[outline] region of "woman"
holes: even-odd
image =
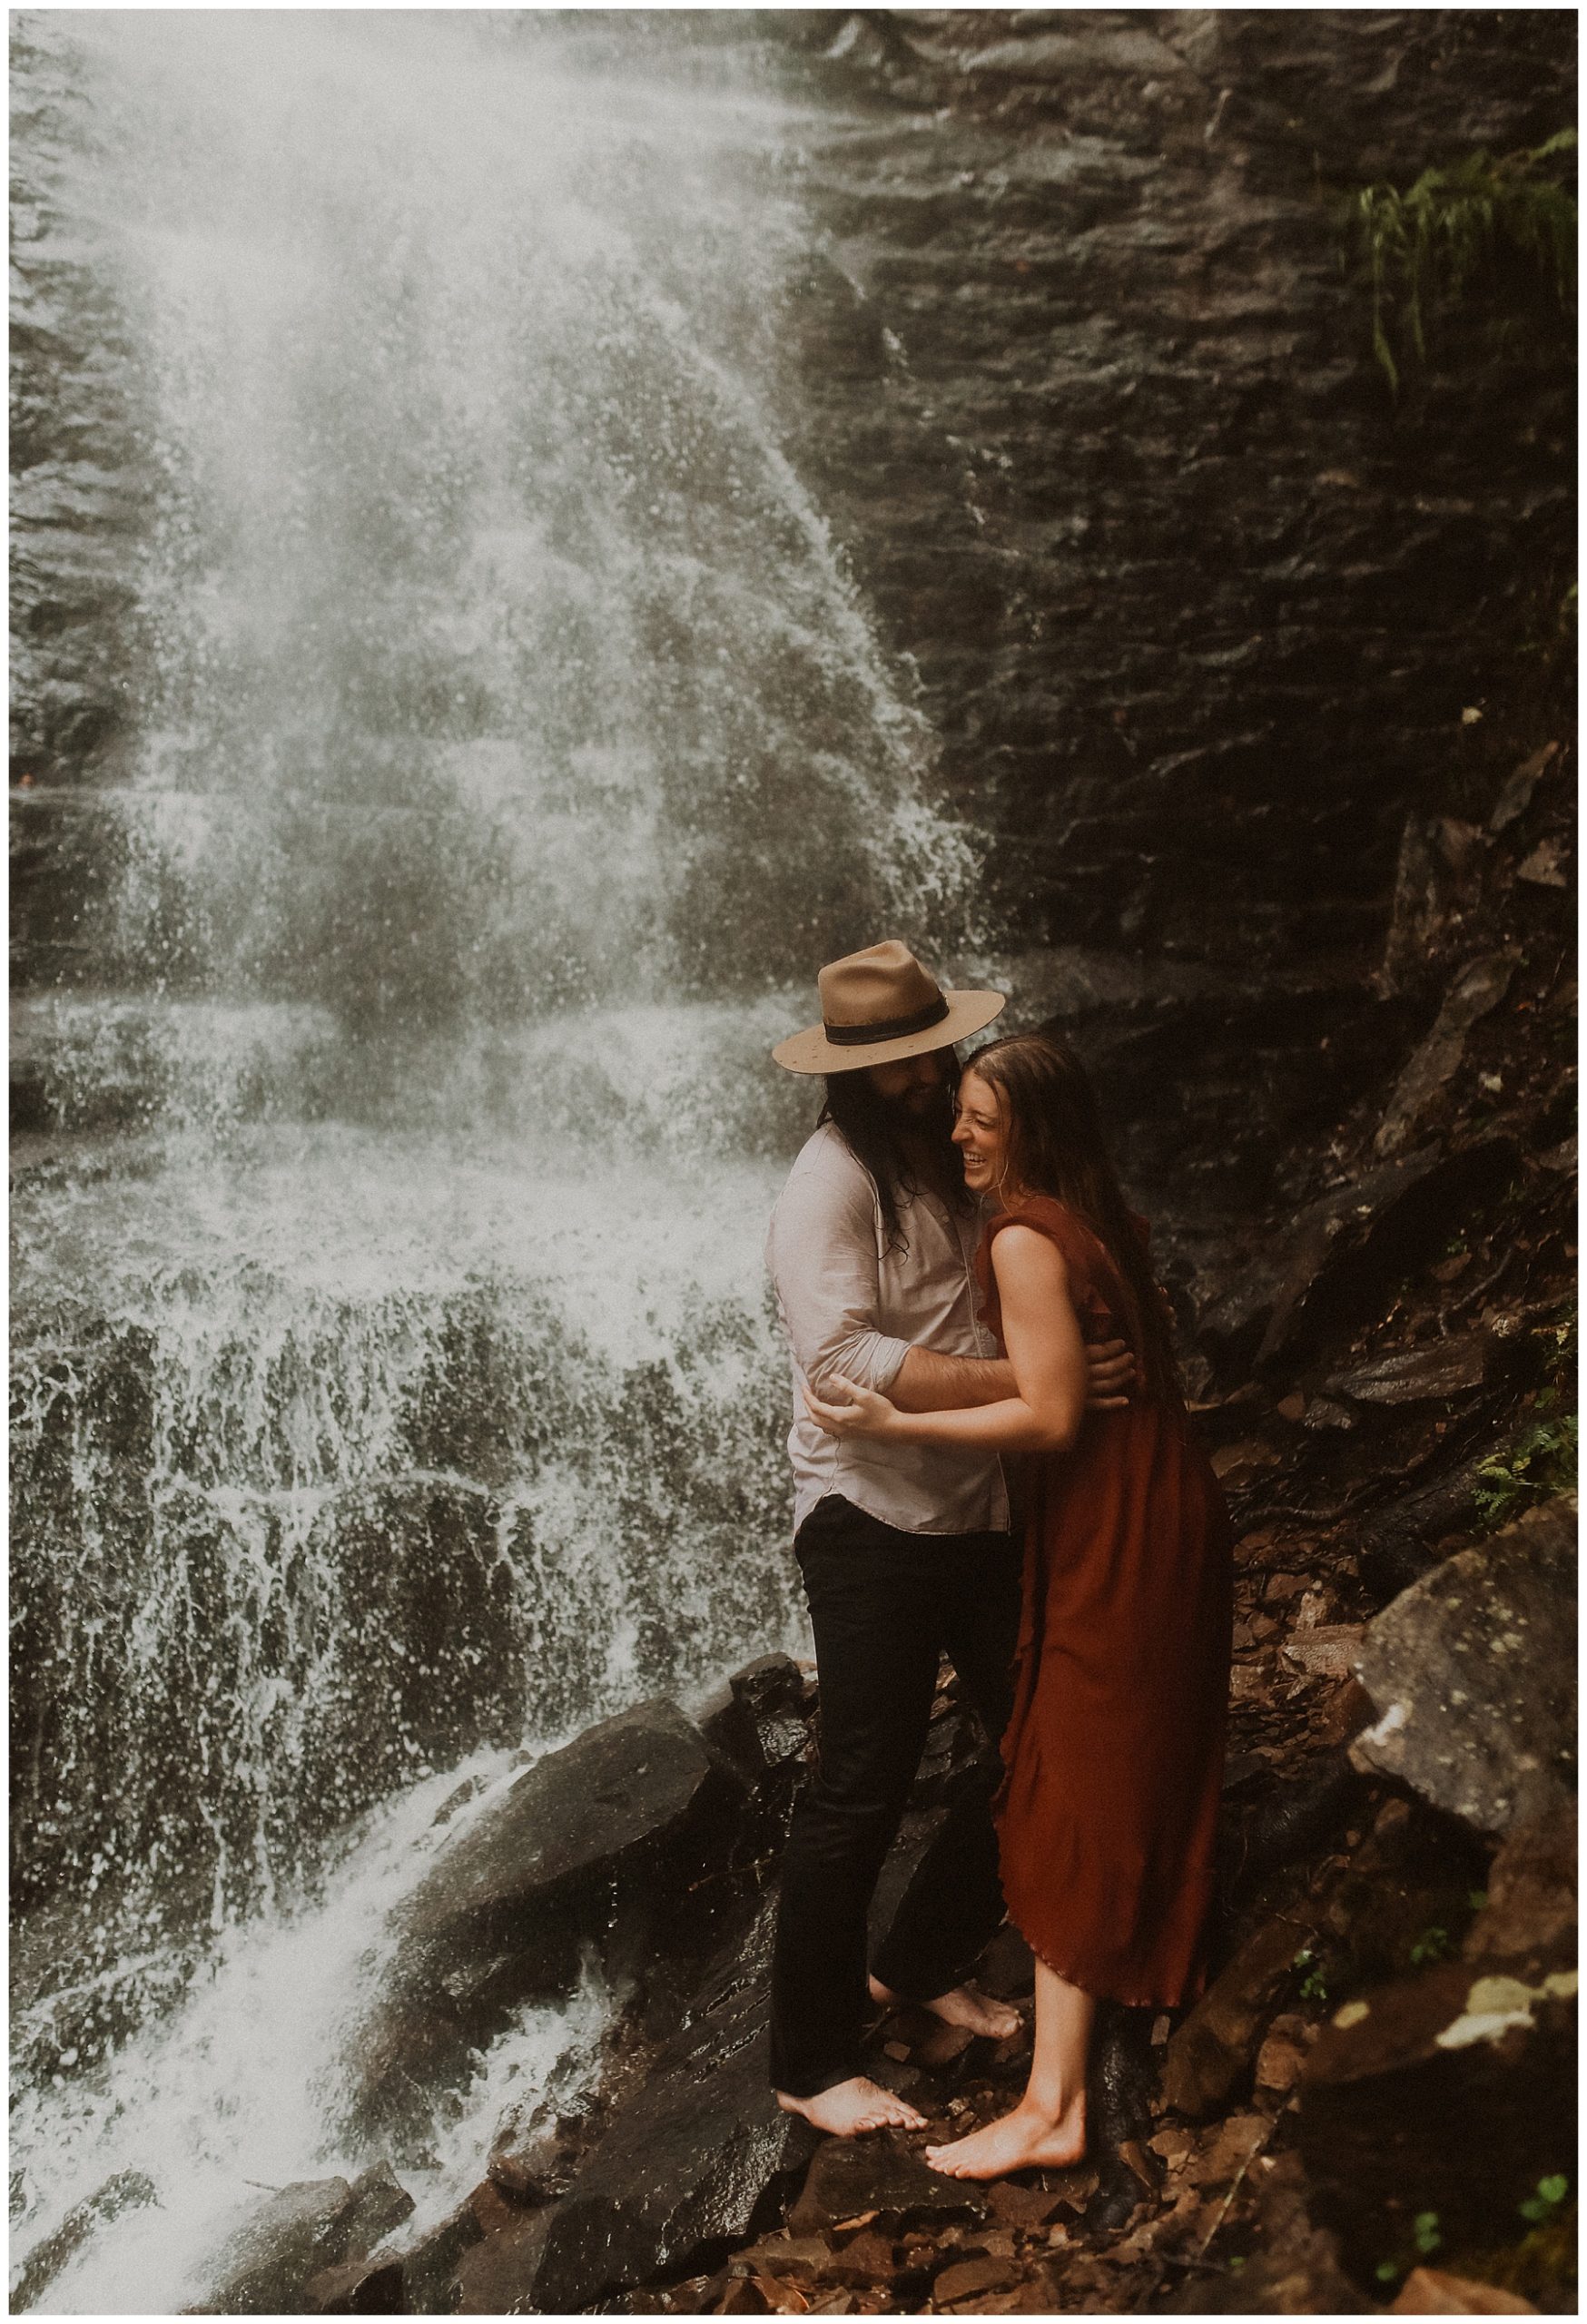
[[[974,1409],[912,1413],[845,1380],[846,1405],[811,1402],[812,1413],[832,1433],[1028,1456],[1023,1610],[998,1816],[1001,1878],[1010,1914],[1036,1955],[1036,2030],[1029,2086],[1015,2111],[965,2139],[926,2151],[934,2169],[970,2179],[1074,2163],[1085,2151],[1085,2065],[1097,2000],[1172,2007],[1198,1987],[1198,1949],[1211,1889],[1227,1705],[1231,1625],[1230,1531],[1209,1464],[1190,1437],[1174,1371],[1166,1308],[1148,1268],[1144,1223],[1128,1209],[1105,1148],[1094,1094],[1073,1052],[1042,1036],[1013,1036],[981,1049],[963,1075],[955,1132],[969,1189],[999,1201],[976,1261],[987,1314],[1014,1368],[1018,1396]],[[1086,1412],[1086,1344],[1119,1335],[1130,1341],[1143,1387],[1123,1410]]]

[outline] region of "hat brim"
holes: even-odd
[[[991,1023],[1006,1006],[1007,996],[994,992],[945,990],[941,996],[948,1004],[948,1015],[920,1033],[889,1040],[853,1045],[832,1042],[820,1024],[788,1038],[772,1049],[773,1060],[791,1073],[811,1075],[841,1072],[896,1061],[951,1046]]]

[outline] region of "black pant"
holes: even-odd
[[[772,2079],[776,2089],[804,2098],[857,2073],[866,1997],[867,1913],[881,1867],[897,1830],[925,1742],[941,1650],[950,1656],[995,1748],[1007,1720],[1019,1607],[1019,1557],[1008,1534],[917,1535],[898,1531],[831,1494],[807,1518],[795,1541],[813,1628],[820,1689],[818,1767],[795,1808],[784,1865],[772,1989]],[[873,1965],[877,1977],[894,1992],[924,2001],[961,1982],[1004,1916],[989,1799],[999,1772],[993,1753],[986,1754],[977,1780],[961,1788],[917,1870]]]

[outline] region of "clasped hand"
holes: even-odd
[[[842,1392],[846,1401],[836,1404],[820,1398],[808,1386],[803,1390],[804,1403],[810,1416],[825,1433],[836,1438],[879,1438],[902,1433],[906,1423],[904,1413],[883,1394],[865,1387],[843,1374],[830,1374],[832,1388]],[[1138,1379],[1137,1365],[1125,1340],[1116,1339],[1087,1346],[1088,1387],[1087,1409],[1106,1412],[1129,1408]]]
[[[804,1403],[811,1416],[825,1433],[836,1437],[881,1437],[890,1433],[902,1417],[898,1410],[885,1395],[867,1388],[840,1374],[832,1374],[832,1385],[849,1400],[837,1405],[819,1399],[808,1386],[804,1391]]]

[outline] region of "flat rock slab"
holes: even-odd
[[[1486,1833],[1500,1834],[1546,1815],[1568,1800],[1574,1789],[1575,1499],[1562,1496],[1483,1544],[1457,1553],[1415,1582],[1367,1626],[1355,1669],[1378,1715],[1350,1747],[1356,1768],[1397,1777],[1434,1805]]]
[[[1533,2304],[1520,2296],[1488,2283],[1439,2270],[1420,2267],[1411,2271],[1389,2312],[1406,2315],[1538,2313]]]
[[[1495,1346],[1491,1334],[1476,1331],[1451,1336],[1395,1354],[1360,1367],[1329,1383],[1330,1390],[1356,1403],[1399,1404],[1450,1401],[1483,1387]]]
[[[1495,954],[1478,959],[1463,970],[1451,986],[1433,1028],[1406,1065],[1393,1093],[1375,1144],[1379,1155],[1393,1154],[1405,1145],[1434,1107],[1462,1064],[1468,1033],[1505,998],[1515,965],[1509,956]]]
[[[880,2133],[861,2139],[828,2139],[819,2147],[798,2200],[789,2216],[789,2228],[797,2234],[815,2233],[865,2217],[879,2224],[922,2221],[977,2221],[985,2216],[989,2201],[986,2188],[932,2171],[897,2133]]]

